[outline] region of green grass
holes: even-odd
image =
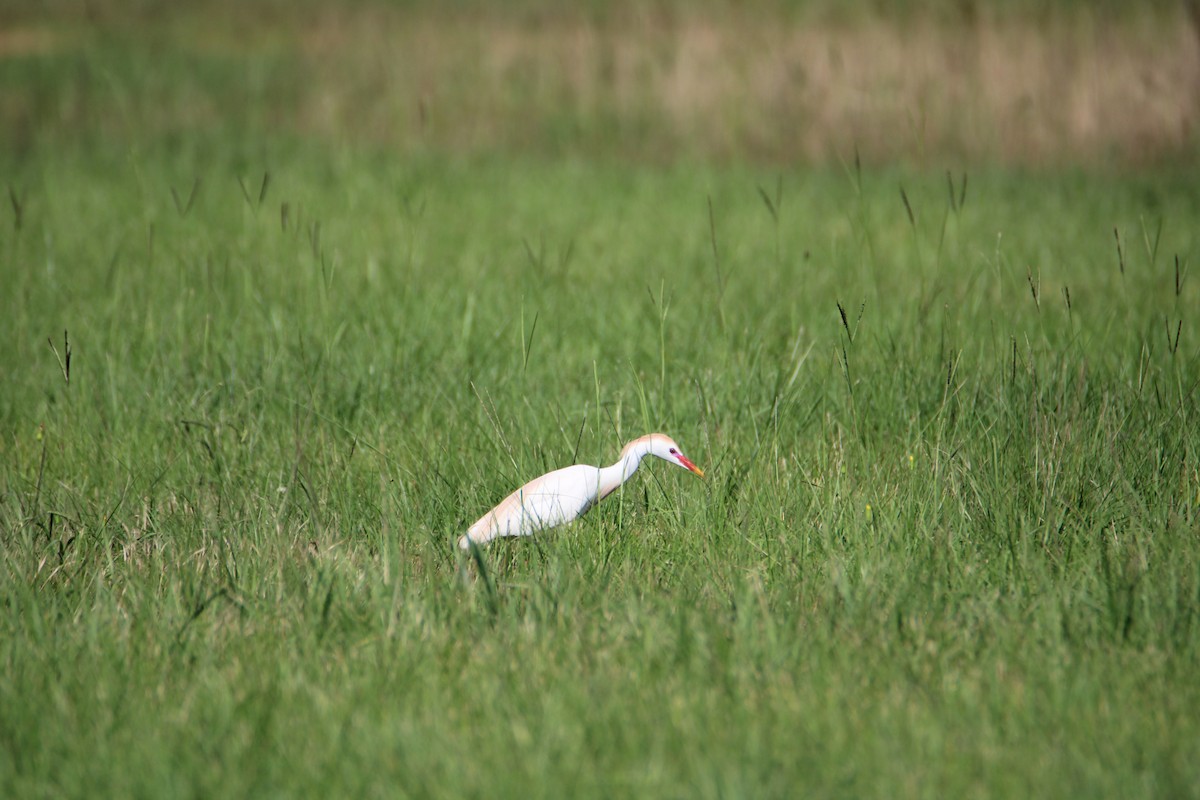
[[[522,23],[476,2],[440,18],[422,4],[353,4],[354,14],[318,16],[309,5],[211,3],[177,15],[141,2],[10,10],[0,61],[0,443],[0,796],[1200,797],[1200,439],[1195,418],[1200,369],[1199,196],[1195,166],[1129,174],[1137,150],[1117,148],[1100,172],[937,169],[938,116],[904,168],[837,166],[780,169],[803,129],[769,108],[767,138],[737,139],[741,91],[695,127],[671,128],[651,89],[628,96],[602,56],[578,84],[538,1],[521,5]],[[568,462],[610,463],[626,440],[651,430],[669,431],[708,475],[704,482],[656,462],[574,526],[488,548],[482,570],[459,560],[454,540],[518,483]],[[1065,2],[1045,18],[1087,39],[1098,19],[1143,44],[1182,13],[1161,3],[1113,21],[1108,8]],[[850,24],[872,11],[816,2],[762,2],[761,13]],[[499,74],[480,51],[532,30],[543,57]],[[975,8],[939,2],[895,5],[892,18],[948,25]],[[625,41],[628,8],[591,4],[579,29]],[[981,21],[1034,15],[1023,1],[982,7]],[[653,26],[626,42],[663,67]],[[753,13],[729,16],[734,31],[773,28]],[[871,143],[828,130],[845,158]],[[669,33],[680,7],[664,4],[651,15]]]
[[[416,158],[277,141],[266,150],[154,146],[38,152],[4,166],[13,199],[4,212],[0,433],[0,794],[7,796],[575,796],[1182,797],[1200,787],[1200,456],[1196,176],[1109,177],[988,172],[954,177],[955,200],[939,172],[636,167],[570,161]],[[575,460],[610,463],[623,441],[650,430],[668,430],[709,474],[705,482],[655,463],[575,526],[487,549],[487,576],[459,568],[453,539],[518,482]]]

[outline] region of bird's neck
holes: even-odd
[[[599,495],[601,499],[617,489],[634,474],[647,451],[640,447],[631,447],[627,446],[616,463],[600,469],[599,484]]]

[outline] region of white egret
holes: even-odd
[[[573,465],[553,471],[531,481],[515,491],[471,526],[458,541],[460,549],[469,550],[472,544],[483,545],[498,537],[529,535],[539,530],[571,522],[582,515],[597,502],[613,492],[632,476],[645,455],[656,456],[703,477],[703,471],[687,458],[676,443],[666,434],[651,433],[630,441],[622,450],[617,462],[607,467]]]

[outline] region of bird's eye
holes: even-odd
[[[669,453],[673,455],[677,455],[679,453],[678,452],[676,448],[669,448]]]

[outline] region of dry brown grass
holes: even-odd
[[[597,152],[651,159],[686,157],[821,161],[860,153],[867,160],[954,158],[1025,163],[1114,161],[1137,164],[1192,154],[1200,105],[1200,43],[1194,18],[1184,10],[1108,21],[1084,10],[1037,20],[1014,18],[835,22],[734,11],[596,15],[407,12],[368,5],[279,18],[277,25],[157,20],[155,33],[198,58],[231,58],[270,50],[291,66],[251,100],[260,105],[255,117],[304,135],[373,143],[405,149]],[[9,60],[72,42],[44,26],[10,29],[0,36],[0,58]],[[234,113],[217,89],[210,101],[189,104]]]

